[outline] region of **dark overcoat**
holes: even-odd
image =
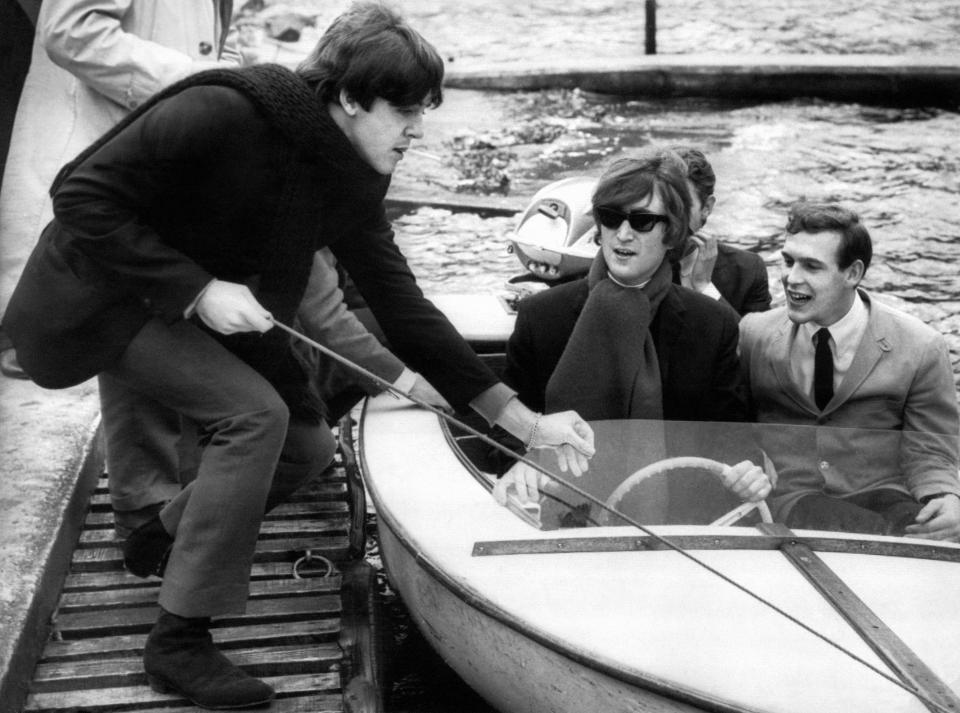
[[[746,392],[740,372],[737,353],[738,327],[736,315],[729,307],[683,287],[671,285],[649,326],[656,346],[661,382],[664,418],[668,420],[695,421],[745,421],[747,416]],[[520,398],[533,409],[544,409],[547,383],[561,357],[589,295],[588,279],[584,278],[551,288],[521,301],[514,331],[508,343],[504,381],[517,390]],[[605,376],[585,370],[583,381],[585,388]]]
[[[369,168],[307,86],[295,74],[279,67],[263,66],[243,70],[204,72],[171,87],[124,121],[62,171],[53,190],[55,217],[33,250],[2,322],[14,341],[22,367],[40,386],[59,388],[78,383],[110,367],[145,322],[155,316],[169,322],[183,319],[185,310],[212,278],[247,284],[277,319],[290,323],[304,292],[314,251],[327,244],[361,290],[398,355],[427,377],[453,405],[463,406],[497,381],[445,318],[422,294],[394,240],[382,203],[390,179]],[[265,334],[213,335],[264,375],[296,409],[307,383],[286,335],[275,328]]]
[[[772,299],[770,294],[768,274],[762,258],[758,254],[722,243],[718,244],[718,254],[711,278],[713,283],[722,296],[738,314],[743,315],[753,312],[761,312],[770,309]]]
[[[747,424],[706,424],[702,422],[744,422],[747,417],[747,397],[737,357],[738,319],[731,307],[676,284],[670,284],[650,323],[661,380],[663,427],[656,421],[595,421],[598,455],[591,460],[589,472],[576,484],[604,500],[629,473],[665,456],[704,456],[730,464],[757,457]],[[588,277],[545,290],[521,301],[514,331],[508,343],[504,379],[531,408],[544,409],[548,383],[561,358],[590,295]],[[624,510],[647,522],[704,523],[740,503],[715,478],[695,479],[674,476],[665,483],[656,478],[634,494],[643,503],[624,504]],[[617,378],[596,365],[612,362],[600,354],[582,361],[582,378],[563,383],[567,402],[576,407],[579,391],[592,390],[584,402],[594,403],[596,393],[606,394],[614,408],[604,409],[605,419],[628,419],[629,413],[615,415],[616,405],[628,402],[616,391],[628,385],[609,381]],[[636,345],[636,340],[616,338],[630,329],[619,314],[611,314],[605,328],[613,339],[598,339],[597,349],[616,349],[619,343]],[[576,511],[577,498],[560,489],[564,501]]]

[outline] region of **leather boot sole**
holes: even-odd
[[[155,692],[163,694],[172,693],[181,695],[195,705],[210,710],[223,710],[258,707],[268,705],[275,697],[275,692],[273,692],[261,700],[257,700],[243,703],[233,703],[220,705],[204,703],[196,700],[192,698],[181,690],[175,685],[158,676],[147,674],[147,680],[149,685]]]

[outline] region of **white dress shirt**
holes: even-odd
[[[833,358],[833,386],[836,391],[850,367],[867,326],[870,312],[861,297],[857,295],[850,309],[841,319],[829,326],[831,351]],[[807,394],[813,397],[813,386],[815,349],[814,334],[824,326],[811,321],[801,324],[796,331],[790,353],[791,373],[795,383]]]

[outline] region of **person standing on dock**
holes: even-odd
[[[30,65],[17,108],[0,195],[0,314],[3,310],[38,235],[53,216],[49,189],[58,169],[155,92],[192,73],[216,67],[239,66],[243,60],[228,33],[234,3],[230,0],[199,4],[192,0],[158,3],[148,0],[44,0],[39,6]],[[0,371],[8,377],[26,378],[8,338],[0,330]]]
[[[45,224],[54,216],[49,189],[59,169],[158,90],[193,73],[213,68],[241,66],[241,56],[228,34],[233,7],[231,0],[200,4],[191,0],[157,3],[140,0],[98,0],[94,2],[44,0],[38,16],[30,67],[18,110],[0,197],[0,312],[5,306],[26,260]],[[144,521],[142,513],[156,514],[160,504],[180,491],[180,455],[187,450],[177,445],[182,426],[180,416],[154,404],[102,374],[99,383],[106,463],[118,532],[125,533]],[[0,371],[10,378],[27,378],[9,339],[0,328]]]
[[[872,259],[872,241],[857,214],[840,205],[799,203],[790,208],[782,254],[782,280],[787,304],[769,312],[747,315],[740,323],[741,362],[749,381],[756,419],[761,424],[793,424],[760,430],[764,449],[773,460],[779,477],[770,501],[775,519],[792,527],[960,541],[960,481],[958,477],[958,405],[948,348],[942,335],[922,322],[873,298],[859,285]]]
[[[273,323],[291,323],[304,296],[315,251],[326,245],[354,279],[398,356],[426,377],[456,409],[473,408],[532,447],[555,449],[562,470],[584,471],[593,452],[593,430],[572,410],[543,416],[532,411],[483,364],[440,311],[425,299],[393,238],[383,204],[390,176],[412,142],[422,136],[424,111],[442,101],[443,63],[435,49],[393,12],[377,3],[360,3],[335,20],[296,72],[272,65],[198,73],[157,94],[62,169],[53,187],[55,215],[30,257],[3,318],[24,369],[41,386],[61,389],[101,373],[197,423],[204,444],[196,477],[156,517],[134,531],[124,546],[125,564],[137,575],[161,574],[160,614],[144,645],[144,666],[151,686],[176,692],[201,706],[220,708],[259,705],[273,699],[272,687],[235,667],[211,642],[210,618],[245,610],[250,569],[262,516],[303,482],[321,473],[333,459],[334,439],[322,419],[322,406],[286,332]]]

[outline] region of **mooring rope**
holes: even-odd
[[[580,496],[599,506],[700,567],[719,578],[886,680],[914,696],[926,705],[944,713],[958,713],[938,703],[904,682],[879,668],[799,619],[772,602],[692,554],[679,545],[658,534],[627,515],[616,510],[588,492],[459,420],[447,412],[397,388],[393,384],[292,328],[270,317],[274,325],[310,346],[369,379],[393,394],[409,400],[416,405],[429,411],[503,453],[526,464]]]

